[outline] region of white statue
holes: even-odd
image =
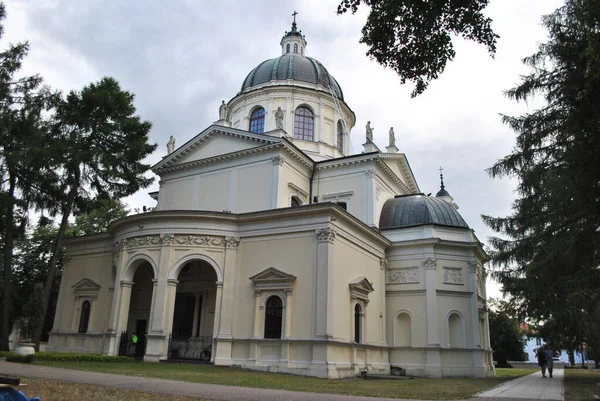
[[[222,103],[219,108],[219,119],[222,120],[227,120],[227,117],[228,107],[225,103],[223,99],[222,102]]]
[[[170,139],[167,144],[168,155],[174,151],[175,145],[175,140],[173,136],[171,134]]]
[[[366,137],[367,143],[369,143],[373,142],[373,132],[374,128],[371,127],[371,124],[369,120],[366,125]]]
[[[279,106],[275,114],[276,128],[279,129],[283,129],[283,123],[284,113],[280,107]]]
[[[395,146],[395,134],[392,126],[389,131],[389,146]]]

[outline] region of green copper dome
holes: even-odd
[[[248,74],[243,83],[240,91],[244,91],[251,88],[274,80],[279,81],[294,80],[323,86],[325,90],[329,91],[330,85],[334,92],[339,99],[343,100],[343,93],[338,83],[322,64],[318,61],[312,58],[296,53],[286,53],[279,57],[267,60],[261,63]]]
[[[455,208],[449,203],[441,199],[420,194],[418,195],[410,195],[398,196],[385,202],[380,217],[379,227],[381,230],[402,228],[425,225],[438,225],[462,228],[469,228],[467,224]]]

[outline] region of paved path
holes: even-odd
[[[23,364],[19,364],[0,361],[0,373],[14,376],[40,378],[66,382],[96,385],[120,389],[153,393],[186,396],[214,400],[241,401],[393,401],[398,399],[364,397],[265,389],[196,383],[160,379],[118,375],[95,372],[90,372]],[[563,370],[555,369],[553,379],[542,378],[540,373],[525,376],[505,383],[485,392],[479,393],[473,401],[524,401],[524,399],[539,400],[563,400]]]
[[[564,369],[554,369],[552,378],[547,377],[543,378],[540,372],[518,378],[504,383],[494,388],[478,394],[475,396],[485,398],[485,401],[489,398],[506,399],[504,398],[519,399],[552,400],[563,400],[563,385]]]

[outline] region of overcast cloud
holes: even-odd
[[[135,104],[141,117],[152,122],[151,140],[160,146],[147,162],[154,164],[166,154],[166,143],[172,134],[180,146],[218,119],[218,108],[222,99],[227,101],[237,94],[246,75],[262,61],[280,55],[279,42],[284,32],[290,29],[292,11],[298,11],[298,26],[306,36],[308,55],[321,61],[342,86],[346,102],[356,114],[357,122],[351,134],[354,152],[361,153],[367,119],[375,125],[374,140],[382,150],[387,144],[387,131],[393,125],[399,150],[406,154],[422,191],[435,194],[439,188],[439,167],[443,166],[446,188],[460,207],[459,211],[483,243],[493,234],[481,221],[480,214],[500,216],[509,214],[515,184],[507,180],[493,180],[483,171],[511,151],[515,134],[501,124],[499,114],[519,114],[527,110],[526,105],[513,103],[503,96],[503,91],[512,87],[527,70],[519,60],[535,52],[537,42],[545,40],[545,33],[540,24],[541,15],[549,13],[562,4],[562,0],[494,0],[485,13],[494,20],[493,27],[500,36],[496,58],[490,58],[484,46],[455,39],[457,57],[424,94],[415,99],[410,99],[411,85],[400,86],[398,76],[366,58],[366,46],[357,43],[368,11],[363,5],[356,15],[336,16],[338,0],[258,1],[129,0],[125,1],[77,0],[4,0],[8,11],[2,48],[9,42],[29,40],[32,48],[24,69],[27,74],[40,73],[50,86],[66,91],[82,87],[105,76],[115,77],[124,88],[136,94]],[[146,193],[159,189],[157,181],[152,187],[125,200],[131,207],[154,206],[155,202]],[[498,285],[488,281],[488,296],[500,296]]]

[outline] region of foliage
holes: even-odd
[[[0,349],[7,350],[11,318],[11,281],[14,241],[23,233],[29,209],[33,206],[40,207],[44,204],[44,198],[40,195],[44,187],[53,185],[52,172],[44,163],[47,155],[47,127],[43,115],[55,101],[56,95],[42,85],[42,79],[38,76],[22,76],[20,69],[29,49],[28,42],[22,42],[15,45],[9,45],[8,49],[0,53],[0,233],[2,240],[3,293],[2,298],[2,328]],[[4,19],[6,14],[4,4],[0,3],[0,21]],[[0,38],[3,31],[0,24]]]
[[[368,46],[367,55],[383,66],[391,68],[399,75],[402,85],[408,81],[414,82],[416,86],[412,93],[413,98],[422,93],[432,80],[436,79],[444,70],[448,61],[453,61],[455,54],[452,39],[452,34],[485,45],[492,57],[496,50],[496,42],[499,36],[494,33],[491,27],[491,20],[482,14],[490,0],[433,0],[429,1],[413,0],[343,0],[338,7],[338,14],[343,14],[350,10],[355,13],[361,3],[371,8],[367,21],[362,30],[362,37],[360,41]]]
[[[502,307],[508,305],[507,303],[496,303],[492,305],[488,314],[489,320],[490,343],[493,350],[494,359],[498,362],[498,367],[509,367],[508,361],[523,361],[527,359],[524,349],[525,341],[524,337],[526,333],[520,328],[519,320],[511,316],[509,311]]]
[[[485,222],[502,236],[491,239],[493,263],[496,269],[494,276],[502,285],[504,290],[516,299],[519,312],[536,321],[552,321],[571,338],[577,333],[579,343],[585,338],[598,345],[598,331],[591,330],[600,304],[600,229],[600,173],[597,156],[600,152],[600,48],[600,2],[589,0],[567,0],[565,4],[550,15],[543,17],[543,23],[548,31],[548,41],[539,45],[537,52],[523,61],[532,69],[516,87],[506,92],[508,97],[517,101],[529,101],[540,95],[544,104],[532,112],[519,116],[504,116],[503,121],[517,133],[515,149],[488,170],[492,177],[512,176],[518,179],[517,197],[510,216],[498,218],[483,216]]]
[[[35,355],[32,354],[28,355],[27,355],[10,354],[6,356],[6,362],[25,363],[32,363],[35,359]]]
[[[67,236],[78,236],[94,234],[108,231],[108,227],[110,223],[116,220],[127,216],[129,212],[124,203],[117,199],[109,198],[101,199],[91,204],[89,212],[80,214],[76,216],[74,224],[68,229]]]
[[[565,370],[564,385],[564,401],[585,401],[595,399],[593,397],[596,393],[596,385],[600,380],[600,372],[596,371],[587,371],[579,369],[571,369]]]
[[[38,352],[36,355],[36,361],[72,362],[134,362],[133,358],[122,356],[110,356],[94,354],[74,353],[43,352]]]

